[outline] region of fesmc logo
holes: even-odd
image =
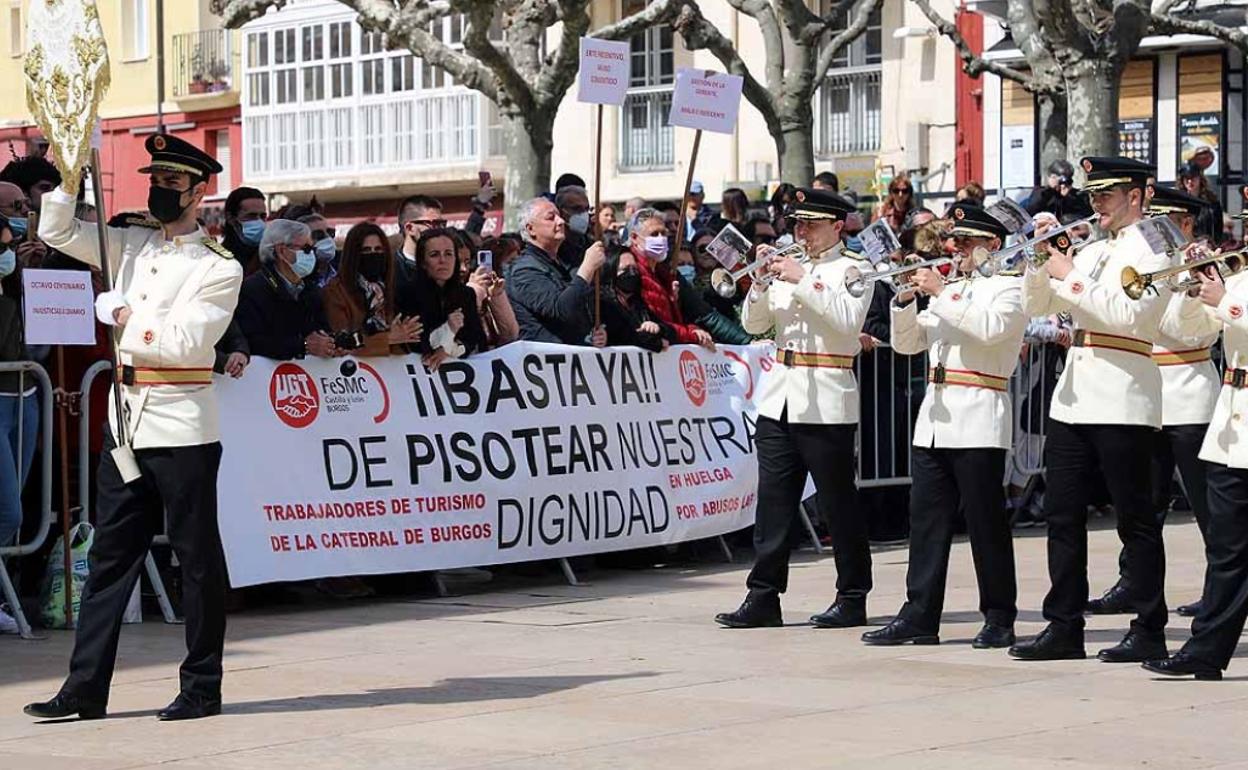
[[[730,361],[713,361],[705,366],[692,351],[682,351],[678,364],[681,381],[687,395],[693,405],[699,407],[703,405],[709,395],[727,392],[737,392],[737,388],[744,387],[744,398],[748,400],[752,397],[754,387],[753,376],[749,363],[734,351],[723,351],[723,355]],[[739,364],[745,373],[745,379],[742,383],[734,369],[734,364]]]
[[[369,402],[370,387],[364,373],[369,374],[379,387],[382,403],[380,411],[373,416],[374,423],[382,423],[387,417],[391,406],[388,391],[379,373],[371,365],[349,359],[342,362],[337,377],[320,377],[320,389],[315,379],[296,363],[282,363],[275,370],[270,380],[269,397],[276,416],[289,427],[299,429],[309,426],[318,418],[323,406],[327,412],[348,412],[355,406]]]

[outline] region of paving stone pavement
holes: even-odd
[[[39,724],[20,714],[22,704],[52,695],[63,675],[71,640],[64,632],[35,643],[0,637],[0,769],[107,770],[156,767],[193,770],[364,768],[971,768],[1248,767],[1248,660],[1236,660],[1223,683],[1155,680],[1136,666],[1083,661],[1024,663],[968,646],[980,623],[968,545],[955,544],[942,642],[938,647],[866,648],[857,640],[861,630],[813,630],[804,620],[829,602],[836,571],[830,557],[799,556],[785,603],[786,628],[738,631],[720,629],[710,621],[715,612],[734,608],[742,596],[746,564],[590,573],[583,588],[546,582],[446,599],[356,602],[312,609],[242,613],[231,617],[227,644],[225,713],[218,719],[161,724],[153,716],[176,692],[182,629],[153,622],[126,628],[107,721]],[[1167,598],[1172,606],[1196,598],[1204,566],[1198,533],[1188,517],[1167,525]],[[1020,579],[1020,633],[1035,633],[1042,625],[1038,609],[1047,584],[1042,530],[1016,537]],[[881,549],[875,553],[876,587],[869,607],[874,625],[885,622],[904,596],[905,549]],[[1116,572],[1117,539],[1111,528],[1091,535],[1092,587],[1106,588]],[[1116,642],[1127,627],[1127,616],[1089,619],[1089,653]],[[1188,622],[1172,614],[1169,636],[1173,648],[1187,636]]]

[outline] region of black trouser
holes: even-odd
[[[1152,500],[1159,522],[1163,524],[1169,509],[1174,472],[1177,465],[1187,499],[1190,503],[1202,538],[1206,535],[1209,515],[1208,510],[1206,477],[1208,465],[1198,457],[1209,426],[1205,424],[1167,426],[1153,436],[1152,473]],[[1120,555],[1120,582],[1125,586],[1130,578],[1126,567],[1126,553],[1124,548]]]
[[[1192,637],[1182,649],[1199,660],[1225,669],[1231,660],[1248,616],[1248,470],[1229,468],[1222,465],[1211,465],[1208,470],[1208,521],[1205,536],[1208,567],[1201,601],[1202,611],[1192,622]]]
[[[964,515],[979,589],[980,609],[989,624],[1011,627],[1016,617],[1016,581],[1012,534],[1003,488],[1006,450],[994,448],[947,449],[914,447],[911,460],[912,483],[910,513],[909,563],[906,580],[908,598],[898,615],[925,633],[937,633],[944,603],[949,557],[960,507]]]
[[[1084,626],[1084,611],[1088,596],[1087,557],[1087,508],[1093,473],[1100,468],[1117,515],[1117,529],[1126,553],[1127,572],[1133,576],[1129,599],[1137,614],[1131,628],[1152,634],[1161,633],[1168,619],[1163,593],[1165,562],[1160,526],[1151,499],[1150,471],[1154,429],[1147,426],[1067,424],[1050,418],[1047,422],[1047,435],[1045,444],[1047,544],[1051,588],[1044,601],[1043,614],[1060,631],[1081,636]]]
[[[837,599],[862,604],[872,586],[870,549],[866,523],[855,503],[854,437],[857,425],[790,424],[783,413],[780,420],[759,416],[755,439],[759,472],[759,484],[754,535],[755,563],[747,579],[747,586],[752,594],[778,595],[787,589],[791,531],[797,524],[802,495],[808,471],[813,478],[817,493],[816,505],[831,536],[837,573]]]
[[[142,478],[125,485],[111,456],[113,445],[108,429],[98,471],[98,516],[69,675],[61,690],[106,703],[114,667],[123,613],[140,573],[153,537],[161,532],[167,515],[168,536],[183,571],[182,595],[188,653],[180,669],[181,691],[211,698],[220,698],[225,620],[226,569],[217,523],[217,475],[222,451],[219,443],[180,447],[135,450]]]

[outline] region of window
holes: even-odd
[[[422,72],[421,88],[425,90],[433,90],[443,88],[446,75],[445,71],[422,60],[421,66]]]
[[[215,138],[216,158],[222,167],[222,172],[216,176],[216,189],[219,195],[233,189],[231,168],[232,164],[232,150],[229,138],[229,130],[220,130],[215,132]]]
[[[24,54],[24,27],[22,15],[22,7],[19,0],[11,5],[9,17],[10,21],[10,55],[18,58]]]
[[[384,34],[375,32],[366,32],[361,34],[361,55],[379,54],[384,52]]]
[[[348,63],[330,65],[331,98],[345,98],[353,95],[353,65]]]
[[[266,106],[271,103],[270,78],[269,73],[265,72],[251,73],[248,76],[248,105],[253,107]]]
[[[257,33],[249,33],[247,41],[247,66],[253,68],[267,67],[269,63],[269,37],[267,31]]]
[[[149,35],[148,0],[122,0],[122,17],[124,58],[130,61],[147,59],[149,55]]]
[[[672,30],[667,25],[639,32],[630,39],[630,90],[621,111],[620,152],[619,164],[622,171],[646,171],[672,168],[674,163],[673,131],[666,119],[670,110],[674,77],[674,44]],[[622,15],[627,16],[640,11],[646,4],[641,0],[623,0]]]
[[[385,60],[380,58],[361,62],[360,66],[362,78],[361,93],[366,96],[385,93]]]
[[[304,67],[302,71],[303,75],[303,102],[310,102],[323,100],[325,96],[325,72],[323,67],[319,66]]]
[[[276,71],[274,75],[276,83],[276,104],[294,103],[298,97],[298,90],[297,71],[293,68]]]
[[[350,57],[352,52],[352,24],[348,22],[337,22],[329,25],[329,55],[331,59]]]
[[[881,91],[882,34],[880,13],[878,9],[871,17],[863,34],[835,57],[826,79],[815,96],[815,151],[818,158],[847,154],[870,154],[879,150],[881,130]],[[848,17],[846,13],[836,15],[835,31],[846,29]],[[832,0],[820,0],[820,11],[825,14],[831,12]]]
[[[298,53],[295,42],[296,38],[294,29],[278,30],[273,33],[274,43],[274,55],[273,60],[275,64],[286,64],[295,62]]]
[[[394,92],[415,90],[415,57],[411,55],[402,55],[391,60],[391,89]]]
[[[321,60],[324,56],[324,28],[320,25],[303,27],[302,34],[302,54],[304,63]]]

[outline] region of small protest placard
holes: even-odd
[[[628,42],[618,42],[582,37],[580,41],[580,67],[578,83],[578,101],[598,104],[621,105],[624,101],[630,78],[630,50]]]
[[[88,271],[72,271],[29,269],[23,271],[25,322],[25,337],[28,344],[93,345],[95,341],[94,297],[91,275]]]
[[[1031,215],[1016,202],[1008,198],[1003,198],[987,207],[986,212],[1002,223],[1011,235],[1018,235],[1028,233],[1034,229]]]
[[[752,243],[738,230],[730,224],[723,228],[707,247],[707,253],[711,254],[717,261],[727,269],[731,270],[746,261],[752,249]]]
[[[743,80],[740,76],[682,67],[677,72],[669,121],[671,125],[729,134],[735,130],[742,92]]]
[[[879,219],[866,228],[858,235],[862,244],[864,253],[873,265],[888,261],[891,256],[902,249],[898,239],[885,219]]]
[[[1172,255],[1187,244],[1188,240],[1171,220],[1166,216],[1159,216],[1140,221],[1135,226],[1143,237],[1152,252],[1157,255],[1168,254]]]

